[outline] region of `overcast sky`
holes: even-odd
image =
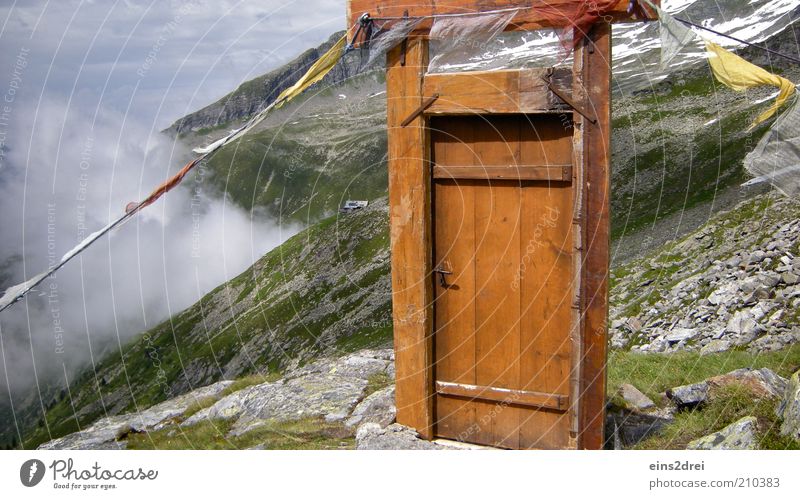
[[[158,132],[176,119],[218,99],[243,82],[282,64],[344,27],[345,8],[343,0],[149,0],[21,0],[0,6],[0,242],[0,291],[47,268],[84,237],[118,217],[128,202],[140,199],[179,167],[189,152]],[[204,172],[197,171],[175,190],[116,231],[102,239],[0,317],[0,403],[15,388],[25,389],[67,376],[96,356],[104,346],[119,345],[198,300],[211,289],[235,276],[299,228],[274,225],[207,191]]]
[[[116,108],[155,122],[156,128],[163,129],[177,118],[217,99],[241,83],[289,60],[304,50],[323,41],[332,33],[344,27],[345,7],[343,0],[90,0],[30,0],[14,1],[4,0],[0,12],[0,68],[10,68],[21,51],[29,51],[21,92],[24,97],[80,95],[86,101]]]

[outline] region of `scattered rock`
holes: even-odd
[[[793,310],[800,307],[800,260],[791,251],[800,241],[800,228],[795,203],[769,194],[769,199],[777,211],[772,211],[770,217],[775,223],[763,223],[747,228],[738,217],[722,214],[671,247],[667,247],[618,270],[614,285],[610,317],[613,328],[610,345],[615,349],[629,349],[634,352],[667,353],[686,350],[701,351],[705,355],[741,346],[754,353],[778,350],[796,341],[792,334],[800,325]],[[752,201],[747,201],[731,213],[743,214],[739,209],[752,210]],[[634,328],[628,326],[630,319],[638,319],[642,326]],[[712,249],[705,249],[707,240],[716,241]],[[658,271],[658,279],[650,282],[653,271]],[[778,319],[772,318],[776,312],[787,312]],[[787,228],[782,232],[775,231],[780,225]]]
[[[788,382],[783,398],[777,412],[779,417],[783,419],[780,431],[782,435],[791,437],[800,442],[800,369],[793,374]]]
[[[763,368],[755,370],[747,368],[743,368],[721,375],[709,378],[706,382],[708,385],[713,399],[713,391],[721,387],[735,384],[739,384],[749,389],[755,398],[779,398],[784,394],[787,384],[787,380],[779,376],[769,369]]]
[[[792,272],[785,272],[781,274],[781,280],[784,284],[789,285],[793,285],[798,283],[798,275]]]
[[[696,329],[686,328],[675,328],[664,338],[671,343],[675,343],[693,338],[699,333]]]
[[[690,408],[695,407],[705,402],[708,397],[708,383],[704,381],[703,382],[680,386],[667,390],[666,395],[678,408]]]
[[[359,450],[441,450],[441,447],[431,442],[421,439],[418,433],[412,429],[395,423],[383,428],[378,423],[365,423],[359,427],[356,433],[356,448]]]
[[[756,318],[751,309],[740,310],[735,312],[726,325],[725,332],[735,336],[734,344],[739,345],[743,345],[749,343],[758,337],[758,335],[761,331],[760,325],[756,322]]]
[[[620,386],[618,393],[625,402],[628,409],[643,411],[649,410],[655,408],[655,403],[649,398],[634,386],[626,383]]]
[[[395,396],[395,390],[394,385],[375,392],[359,403],[353,411],[351,417],[345,422],[346,426],[351,427],[357,426],[367,422],[376,423],[381,427],[385,427],[394,422],[396,417]]]
[[[730,341],[721,339],[713,339],[701,348],[700,353],[702,355],[707,355],[721,352],[726,351],[730,349],[732,345]]]
[[[687,449],[694,450],[749,450],[758,449],[758,445],[756,437],[757,421],[755,417],[749,416],[741,419],[717,432],[710,434],[706,436],[692,441],[688,444]]]
[[[646,438],[656,433],[673,420],[671,412],[662,410],[645,413],[623,409],[611,409],[607,412],[606,423],[606,448],[619,449],[635,445]]]

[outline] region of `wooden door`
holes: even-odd
[[[433,221],[434,356],[433,363],[435,436],[507,448],[573,448],[571,398],[575,390],[572,373],[575,333],[571,306],[574,297],[573,226],[573,130],[571,114],[491,114],[431,117],[429,124],[431,146]]]
[[[415,428],[425,439],[440,437],[512,448],[602,448],[604,431],[608,250],[608,205],[610,158],[610,24],[598,22],[576,49],[572,68],[427,74],[427,39],[411,37],[387,55],[389,195],[392,257],[392,293],[396,364],[397,422]]]

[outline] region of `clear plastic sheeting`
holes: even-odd
[[[793,102],[776,120],[772,127],[762,138],[754,150],[745,157],[744,166],[755,178],[745,184],[749,185],[764,182],[768,182],[776,189],[788,197],[796,197],[800,192],[800,98],[796,97]]]
[[[462,55],[461,59],[451,58],[445,71],[450,72],[499,70],[506,69],[539,68],[548,68],[563,65],[572,66],[572,55],[564,59],[559,42],[559,38],[555,30],[542,29],[533,31],[505,32],[498,35],[477,50],[467,52]],[[430,50],[432,58],[436,56],[438,48],[432,43]]]
[[[464,65],[468,66],[491,57],[490,43],[498,34],[502,33],[518,11],[513,10],[506,12],[488,15],[441,17],[435,19],[430,31],[431,49],[435,55],[431,58],[428,68],[428,73],[438,73],[464,71]]]
[[[661,45],[661,68],[665,69],[686,46],[699,41],[698,36],[689,28],[664,11],[648,2],[646,2],[658,10],[659,18],[659,22]]]
[[[411,32],[421,23],[423,19],[419,18],[403,20],[394,23],[390,28],[381,27],[379,31],[374,35],[370,41],[368,50],[369,54],[365,67],[368,67],[380,57],[382,57],[390,50],[406,39]]]

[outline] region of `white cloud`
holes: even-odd
[[[244,80],[258,76],[328,38],[332,32],[343,28],[345,9],[341,2],[219,1],[28,1],[0,8],[0,100],[13,91],[11,102],[0,102],[0,142],[8,147],[0,153],[0,280],[9,285],[44,268],[82,238],[122,212],[126,203],[142,197],[185,162],[187,154],[158,132],[177,118],[219,98]],[[117,345],[196,301],[213,288],[237,275],[265,252],[296,231],[298,227],[276,227],[207,192],[201,175],[194,173],[180,187],[90,249],[25,299],[0,316],[3,356],[1,370],[14,387],[30,387],[36,378],[56,379],[82,365],[104,345]],[[57,300],[48,299],[54,284]],[[195,186],[202,190],[193,200]]]

